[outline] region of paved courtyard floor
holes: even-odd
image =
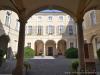
[[[56,59],[52,56],[34,56],[36,57],[32,58],[33,59]]]
[[[41,59],[40,60],[41,57],[38,58],[40,59],[28,59],[28,63],[30,63],[31,67],[30,71],[29,69],[27,75],[65,75],[65,72],[70,72],[71,70],[71,63],[75,60],[77,59],[67,59],[63,57],[59,56],[61,57],[59,57],[55,59],[51,59],[51,56],[50,59],[43,59],[45,58]],[[11,73],[15,66],[15,61],[14,60],[12,61],[8,61],[8,62],[3,64],[3,65],[0,69],[0,74],[11,74]],[[98,65],[98,71],[99,69],[100,65],[99,67]]]

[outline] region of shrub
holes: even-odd
[[[70,49],[66,49],[65,52],[65,57],[68,58],[78,58],[78,49],[76,48],[68,48]]]
[[[33,58],[35,54],[35,52],[32,48],[28,47],[25,47],[24,50],[24,58]]]
[[[79,61],[74,61],[72,64],[72,70],[76,72],[77,72],[79,65]]]
[[[98,59],[100,60],[100,49],[98,49],[97,52]]]
[[[1,66],[4,59],[4,55],[6,54],[6,50],[0,49],[0,66]]]

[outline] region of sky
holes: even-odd
[[[39,12],[63,12],[59,10],[53,10],[55,9],[51,10],[47,9]]]

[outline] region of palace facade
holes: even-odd
[[[43,11],[40,11],[42,12],[37,13],[30,18],[27,22],[26,26],[25,41],[25,47],[28,46],[32,48],[34,51],[35,49],[36,55],[40,55],[40,53],[43,53],[43,55],[51,56],[60,55],[58,54],[63,55],[64,55],[64,50],[69,48],[72,47],[76,47],[77,49],[77,41],[76,26],[74,20],[68,15],[67,14],[60,11],[51,10],[53,11],[51,12],[47,10]],[[20,24],[19,24],[17,15],[14,12],[10,11],[1,11],[0,14],[1,24],[2,22],[1,26],[2,26],[4,30],[2,31],[1,29],[1,31],[10,36],[10,40],[9,47],[11,47],[14,54],[16,54],[17,50],[18,39],[19,29]]]

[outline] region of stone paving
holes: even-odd
[[[71,64],[73,60],[67,59],[65,59],[61,57],[60,57],[56,59],[50,59],[42,60],[44,59],[37,60],[39,59],[31,60],[30,60],[29,64],[30,63],[32,67],[28,74],[31,75],[65,75],[65,72],[70,72],[71,70]]]
[[[52,56],[34,56],[36,57],[32,58],[33,59],[56,59]]]
[[[65,72],[70,72],[71,70],[71,63],[75,60],[77,59],[66,59],[63,57],[59,57],[55,59],[30,59],[29,58],[28,63],[30,63],[31,67],[30,71],[29,69],[27,75],[65,75]],[[11,73],[15,66],[15,61],[10,62],[12,61],[8,61],[8,62],[3,64],[3,65],[0,69],[0,74],[11,74]],[[99,70],[100,65],[98,63],[98,72]]]

